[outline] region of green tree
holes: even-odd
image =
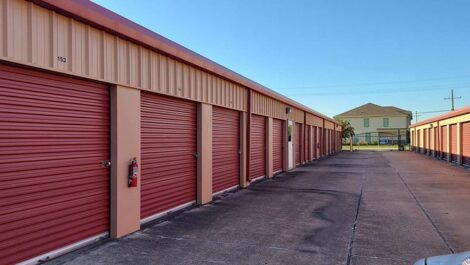
[[[354,130],[354,126],[353,128],[348,120],[344,120],[338,119],[336,120],[341,124],[342,128],[342,138],[344,139],[348,139],[352,138],[355,134]]]

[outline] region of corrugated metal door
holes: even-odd
[[[311,138],[310,144],[310,148],[311,152],[310,157],[311,160],[315,160],[315,129],[316,131],[315,127],[311,126],[310,133],[310,140]]]
[[[252,115],[251,120],[251,130],[250,165],[250,180],[253,179],[265,176],[266,162],[266,137],[265,133],[266,131],[265,122],[266,118],[262,116],[256,115]]]
[[[421,133],[421,130],[417,130],[417,140],[418,152],[421,153],[421,141],[420,143],[421,137],[420,138]]]
[[[330,153],[330,130],[328,129],[326,129],[326,154],[329,155]]]
[[[212,187],[214,193],[237,185],[239,184],[240,168],[240,155],[239,151],[240,147],[240,115],[238,111],[218,107],[214,107],[212,120],[213,122],[213,127],[212,166],[213,166],[212,173],[213,174]]]
[[[314,126],[312,128],[312,147],[313,153],[312,155],[313,159],[317,159],[317,128],[318,127]]]
[[[438,128],[436,127],[435,126],[433,130],[434,142],[434,154],[433,152],[434,157],[438,157],[439,152],[439,148],[438,133]]]
[[[273,171],[274,173],[282,171],[283,167],[283,158],[284,150],[283,145],[284,133],[283,121],[278,119],[273,119]]]
[[[411,138],[413,142],[412,141],[411,150],[414,151],[415,151],[416,142],[415,135],[415,131],[412,131],[411,134]]]
[[[305,125],[305,136],[304,147],[305,145],[304,151],[305,161],[309,161],[313,159],[311,158],[310,154],[310,147],[311,141],[310,137],[311,133],[311,129],[309,129],[313,126]]]
[[[470,166],[470,122],[464,122],[466,123],[462,123],[462,156],[462,163],[467,166]]]
[[[109,168],[101,168],[101,161],[110,160],[109,89],[104,85],[0,65],[0,184],[0,264],[10,264],[25,260],[65,246],[109,231]]]
[[[324,144],[323,137],[323,129],[320,127],[318,127],[318,156],[319,158],[323,156],[323,142]]]
[[[451,126],[450,124],[451,143],[451,162],[457,162],[457,156],[458,158],[457,151],[457,126],[456,124],[452,124]]]
[[[141,174],[142,178],[141,189],[141,218],[145,218],[180,205],[194,201],[196,197],[196,160],[195,155],[197,151],[197,110],[194,102],[165,97],[150,93],[141,93],[141,100]]]
[[[424,153],[426,154],[428,149],[428,145],[427,147],[428,141],[428,131],[427,129],[423,129],[423,145]]]
[[[431,155],[432,147],[432,129],[428,129],[427,138],[428,136],[427,146],[428,150],[427,155]]]
[[[442,159],[447,160],[448,154],[447,145],[448,141],[447,132],[447,126],[442,126],[441,129],[441,147],[442,153],[441,151],[442,156]]]
[[[294,140],[295,146],[295,166],[300,165],[301,161],[301,127],[302,127],[300,123],[295,123],[295,130],[294,128],[295,134]]]

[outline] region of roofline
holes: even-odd
[[[454,111],[450,111],[450,112],[433,117],[411,125],[408,127],[412,128],[434,122],[447,119],[466,114],[470,113],[470,106],[466,106],[466,107],[461,108]]]
[[[364,115],[363,116],[357,115],[337,115],[333,117],[335,118],[359,118],[376,117],[412,117],[412,114],[409,115],[404,113],[402,114],[384,115],[380,114]]]
[[[48,0],[29,0],[41,6],[81,21],[106,31],[142,45],[179,60],[185,62],[209,72],[251,89],[262,94],[269,96],[293,107],[295,107],[314,115],[338,124],[335,120],[268,88],[237,73],[195,52],[150,30],[99,5],[88,0],[70,0],[66,1]]]

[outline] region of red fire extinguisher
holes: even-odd
[[[137,177],[138,175],[138,166],[137,159],[134,157],[129,165],[128,183],[128,187],[137,187],[138,181]]]

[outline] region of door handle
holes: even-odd
[[[103,160],[102,162],[101,160],[101,164],[100,162],[102,168],[109,168],[111,165],[111,161],[107,160]]]

